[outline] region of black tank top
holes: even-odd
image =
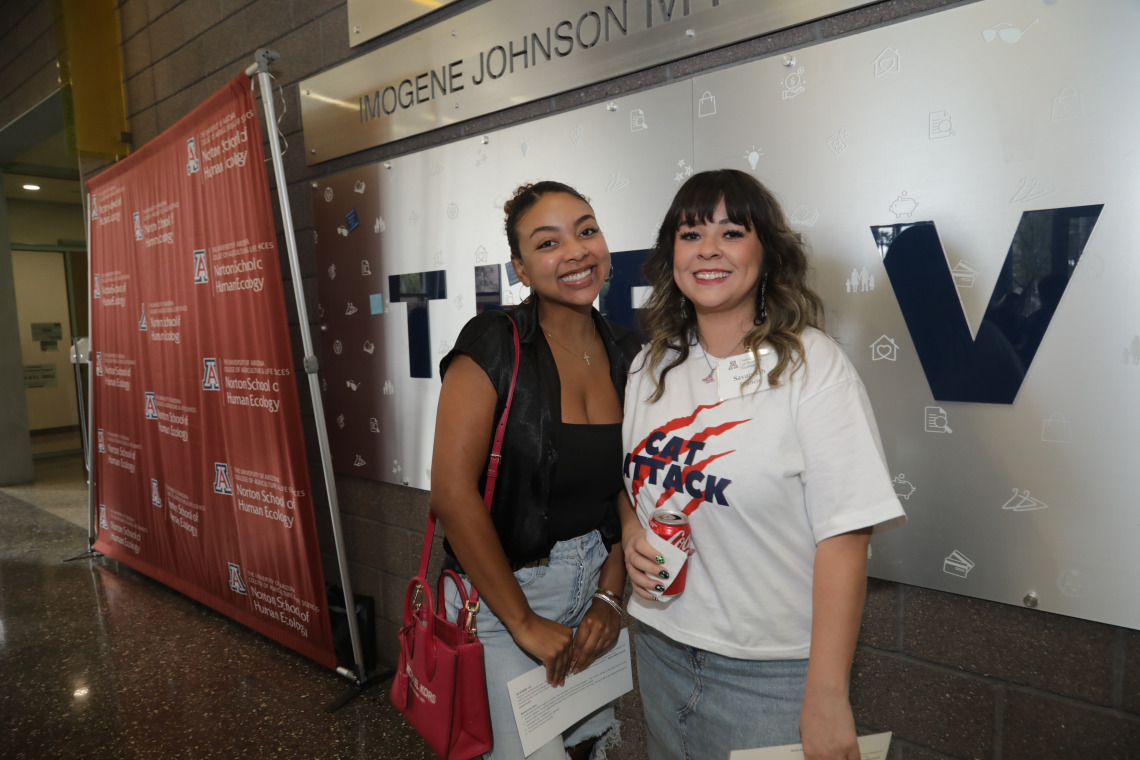
[[[568,540],[588,533],[602,525],[609,510],[615,509],[615,500],[623,485],[621,464],[622,458],[621,423],[601,424],[573,424],[562,422],[558,461],[553,475],[548,511],[548,525],[550,536],[557,541]]]

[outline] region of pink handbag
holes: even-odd
[[[486,686],[482,645],[476,635],[475,616],[479,606],[477,591],[473,587],[469,598],[458,574],[451,570],[441,572],[435,597],[427,580],[427,571],[435,530],[435,515],[429,511],[418,575],[409,582],[405,598],[403,624],[399,632],[400,658],[390,694],[390,700],[442,760],[470,760],[489,750],[493,744]],[[498,423],[486,473],[484,503],[490,508],[501,459],[500,453],[518,371],[519,339],[516,325],[510,316],[515,359],[505,406]],[[448,622],[442,599],[445,581],[449,578],[457,585],[463,604],[456,622]]]

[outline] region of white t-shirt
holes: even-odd
[[[654,404],[646,401],[655,388],[644,365],[646,348],[633,363],[626,391],[623,432],[625,482],[644,525],[657,507],[687,510],[696,552],[688,559],[686,587],[681,594],[661,603],[632,596],[630,614],[679,642],[731,657],[757,660],[806,659],[810,646],[813,566],[816,544],[826,538],[857,529],[906,520],[891,483],[871,407],[859,377],[842,349],[822,331],[809,328],[801,335],[807,362],[792,374],[786,369],[778,386],[770,387],[766,374],[777,363],[773,348],[761,348],[761,373],[742,390],[741,383],[752,370],[749,354],[719,360],[706,356],[699,342],[691,348],[688,360],[667,374],[665,395]]]

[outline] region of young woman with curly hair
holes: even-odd
[[[449,565],[462,571],[464,582],[477,587],[483,606],[475,620],[483,649],[494,745],[487,760],[523,760],[524,754],[505,684],[542,663],[549,683],[562,686],[567,675],[583,670],[617,641],[621,620],[620,598],[626,584],[616,500],[623,489],[620,467],[622,398],[628,369],[640,346],[632,332],[602,318],[593,305],[611,270],[610,254],[595,213],[585,197],[565,184],[548,181],[520,186],[505,206],[507,239],[514,271],[532,291],[526,301],[508,312],[519,333],[518,371],[490,512],[481,497],[494,430],[505,403],[516,358],[510,321],[499,311],[485,311],[469,321],[440,365],[442,380],[434,445],[430,504],[445,532]],[[612,705],[595,711],[530,755],[531,760],[600,759],[618,734]],[[461,597],[453,590],[446,600],[453,620]]]

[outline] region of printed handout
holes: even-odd
[[[555,688],[546,683],[544,667],[540,666],[508,682],[508,689],[524,752],[530,754],[572,725],[595,710],[632,690],[632,671],[628,631],[624,628],[612,649],[597,660],[585,671],[567,677],[563,686]]]

